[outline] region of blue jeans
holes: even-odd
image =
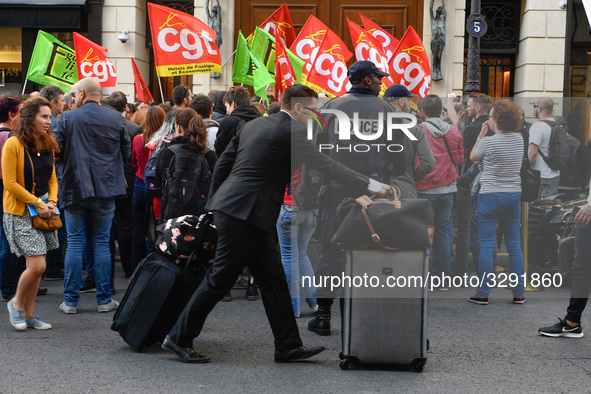
[[[108,303],[111,299],[110,283],[111,277],[111,255],[109,246],[111,225],[114,217],[115,203],[113,198],[88,198],[77,204],[65,208],[66,214],[66,223],[68,242],[65,259],[65,271],[64,298],[66,305],[75,306],[79,303],[79,293],[82,277],[82,264],[86,241],[86,232],[89,231],[94,256],[94,275],[96,286],[96,297],[99,305]]]
[[[277,225],[282,262],[291,296],[293,310],[296,315],[300,314],[300,288],[303,288],[306,303],[311,307],[317,304],[317,300],[312,296],[316,289],[312,283],[310,286],[301,286],[302,276],[309,277],[312,282],[314,273],[309,259],[306,252],[309,241],[314,231],[317,219],[315,210],[301,210],[296,206],[291,206],[283,205],[281,209]]]
[[[452,212],[454,197],[454,193],[436,194],[429,194],[418,192],[419,198],[428,199],[431,204],[434,221],[435,232],[431,255],[433,264],[432,269],[432,274],[437,276],[442,273],[447,276],[451,275],[450,269],[451,261],[451,246],[450,233],[453,234],[453,217]]]
[[[13,253],[11,253],[8,241],[4,229],[2,219],[2,214],[0,211],[0,234],[1,238],[0,255],[0,286],[2,297],[7,298],[15,295],[17,284],[21,274],[25,268],[25,260],[24,256],[18,257]]]
[[[495,248],[497,221],[502,228],[510,262],[510,272],[518,276],[517,284],[512,290],[515,297],[524,294],[524,271],[523,256],[520,241],[520,192],[513,193],[501,193],[479,194],[478,199],[478,221],[480,240],[479,273],[479,278],[488,278],[489,274],[494,275],[493,262],[493,256]],[[490,292],[492,283],[485,279],[477,291],[486,298]]]

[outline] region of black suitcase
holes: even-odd
[[[354,249],[347,252],[345,274],[351,277],[377,277],[382,286],[345,287],[343,301],[343,351],[340,356],[342,360],[340,364],[341,369],[347,369],[359,363],[402,365],[410,366],[416,372],[422,371],[427,359],[428,342],[427,337],[427,287],[424,282],[428,277],[428,252],[424,250],[412,250],[386,251],[378,249]],[[408,278],[410,282],[397,282],[401,287],[391,287],[386,285],[388,277],[397,277]]]
[[[201,220],[199,226],[206,226],[196,241],[196,246],[194,252],[188,259],[174,258],[159,252],[152,253],[141,262],[134,273],[130,284],[113,319],[111,329],[118,332],[126,343],[132,348],[141,350],[146,346],[155,343],[162,342],[173,326],[190,298],[205,275],[209,260],[213,258],[216,234],[209,217]]]

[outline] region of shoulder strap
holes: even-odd
[[[454,166],[455,168],[454,163],[453,156],[447,140],[444,133],[442,136],[444,142],[449,156],[451,161],[452,166]],[[441,129],[436,125],[428,120],[424,121],[428,123],[429,123],[437,129],[441,131]]]

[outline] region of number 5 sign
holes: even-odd
[[[467,31],[471,36],[476,37],[482,37],[486,33],[487,29],[487,25],[486,20],[484,16],[480,14],[474,14],[476,15],[471,15],[468,19],[466,27]]]

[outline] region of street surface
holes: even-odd
[[[49,295],[38,297],[35,313],[54,326],[52,330],[18,332],[10,326],[5,302],[0,305],[0,346],[3,362],[0,378],[0,393],[197,393],[420,393],[522,392],[526,393],[589,392],[591,385],[591,319],[584,315],[582,325],[586,335],[583,339],[549,338],[537,335],[537,328],[557,322],[556,316],[564,317],[569,291],[565,289],[550,289],[542,292],[526,293],[527,301],[524,305],[512,305],[510,291],[502,289],[493,289],[488,307],[472,304],[465,299],[473,294],[472,288],[429,292],[428,334],[431,346],[426,366],[422,373],[409,372],[403,368],[379,367],[345,371],[339,370],[340,334],[340,315],[333,319],[333,336],[321,337],[307,330],[306,325],[311,315],[304,305],[298,324],[305,345],[326,345],[327,350],[308,363],[274,364],[273,359],[273,340],[261,301],[245,301],[244,290],[233,290],[234,301],[227,303],[219,303],[210,316],[199,339],[194,343],[196,350],[212,357],[209,364],[184,364],[155,345],[142,354],[131,350],[110,327],[113,313],[98,314],[94,293],[82,294],[77,315],[66,315],[60,312],[62,283],[42,281],[42,286],[49,286]],[[128,282],[118,267],[115,300],[121,300]]]

